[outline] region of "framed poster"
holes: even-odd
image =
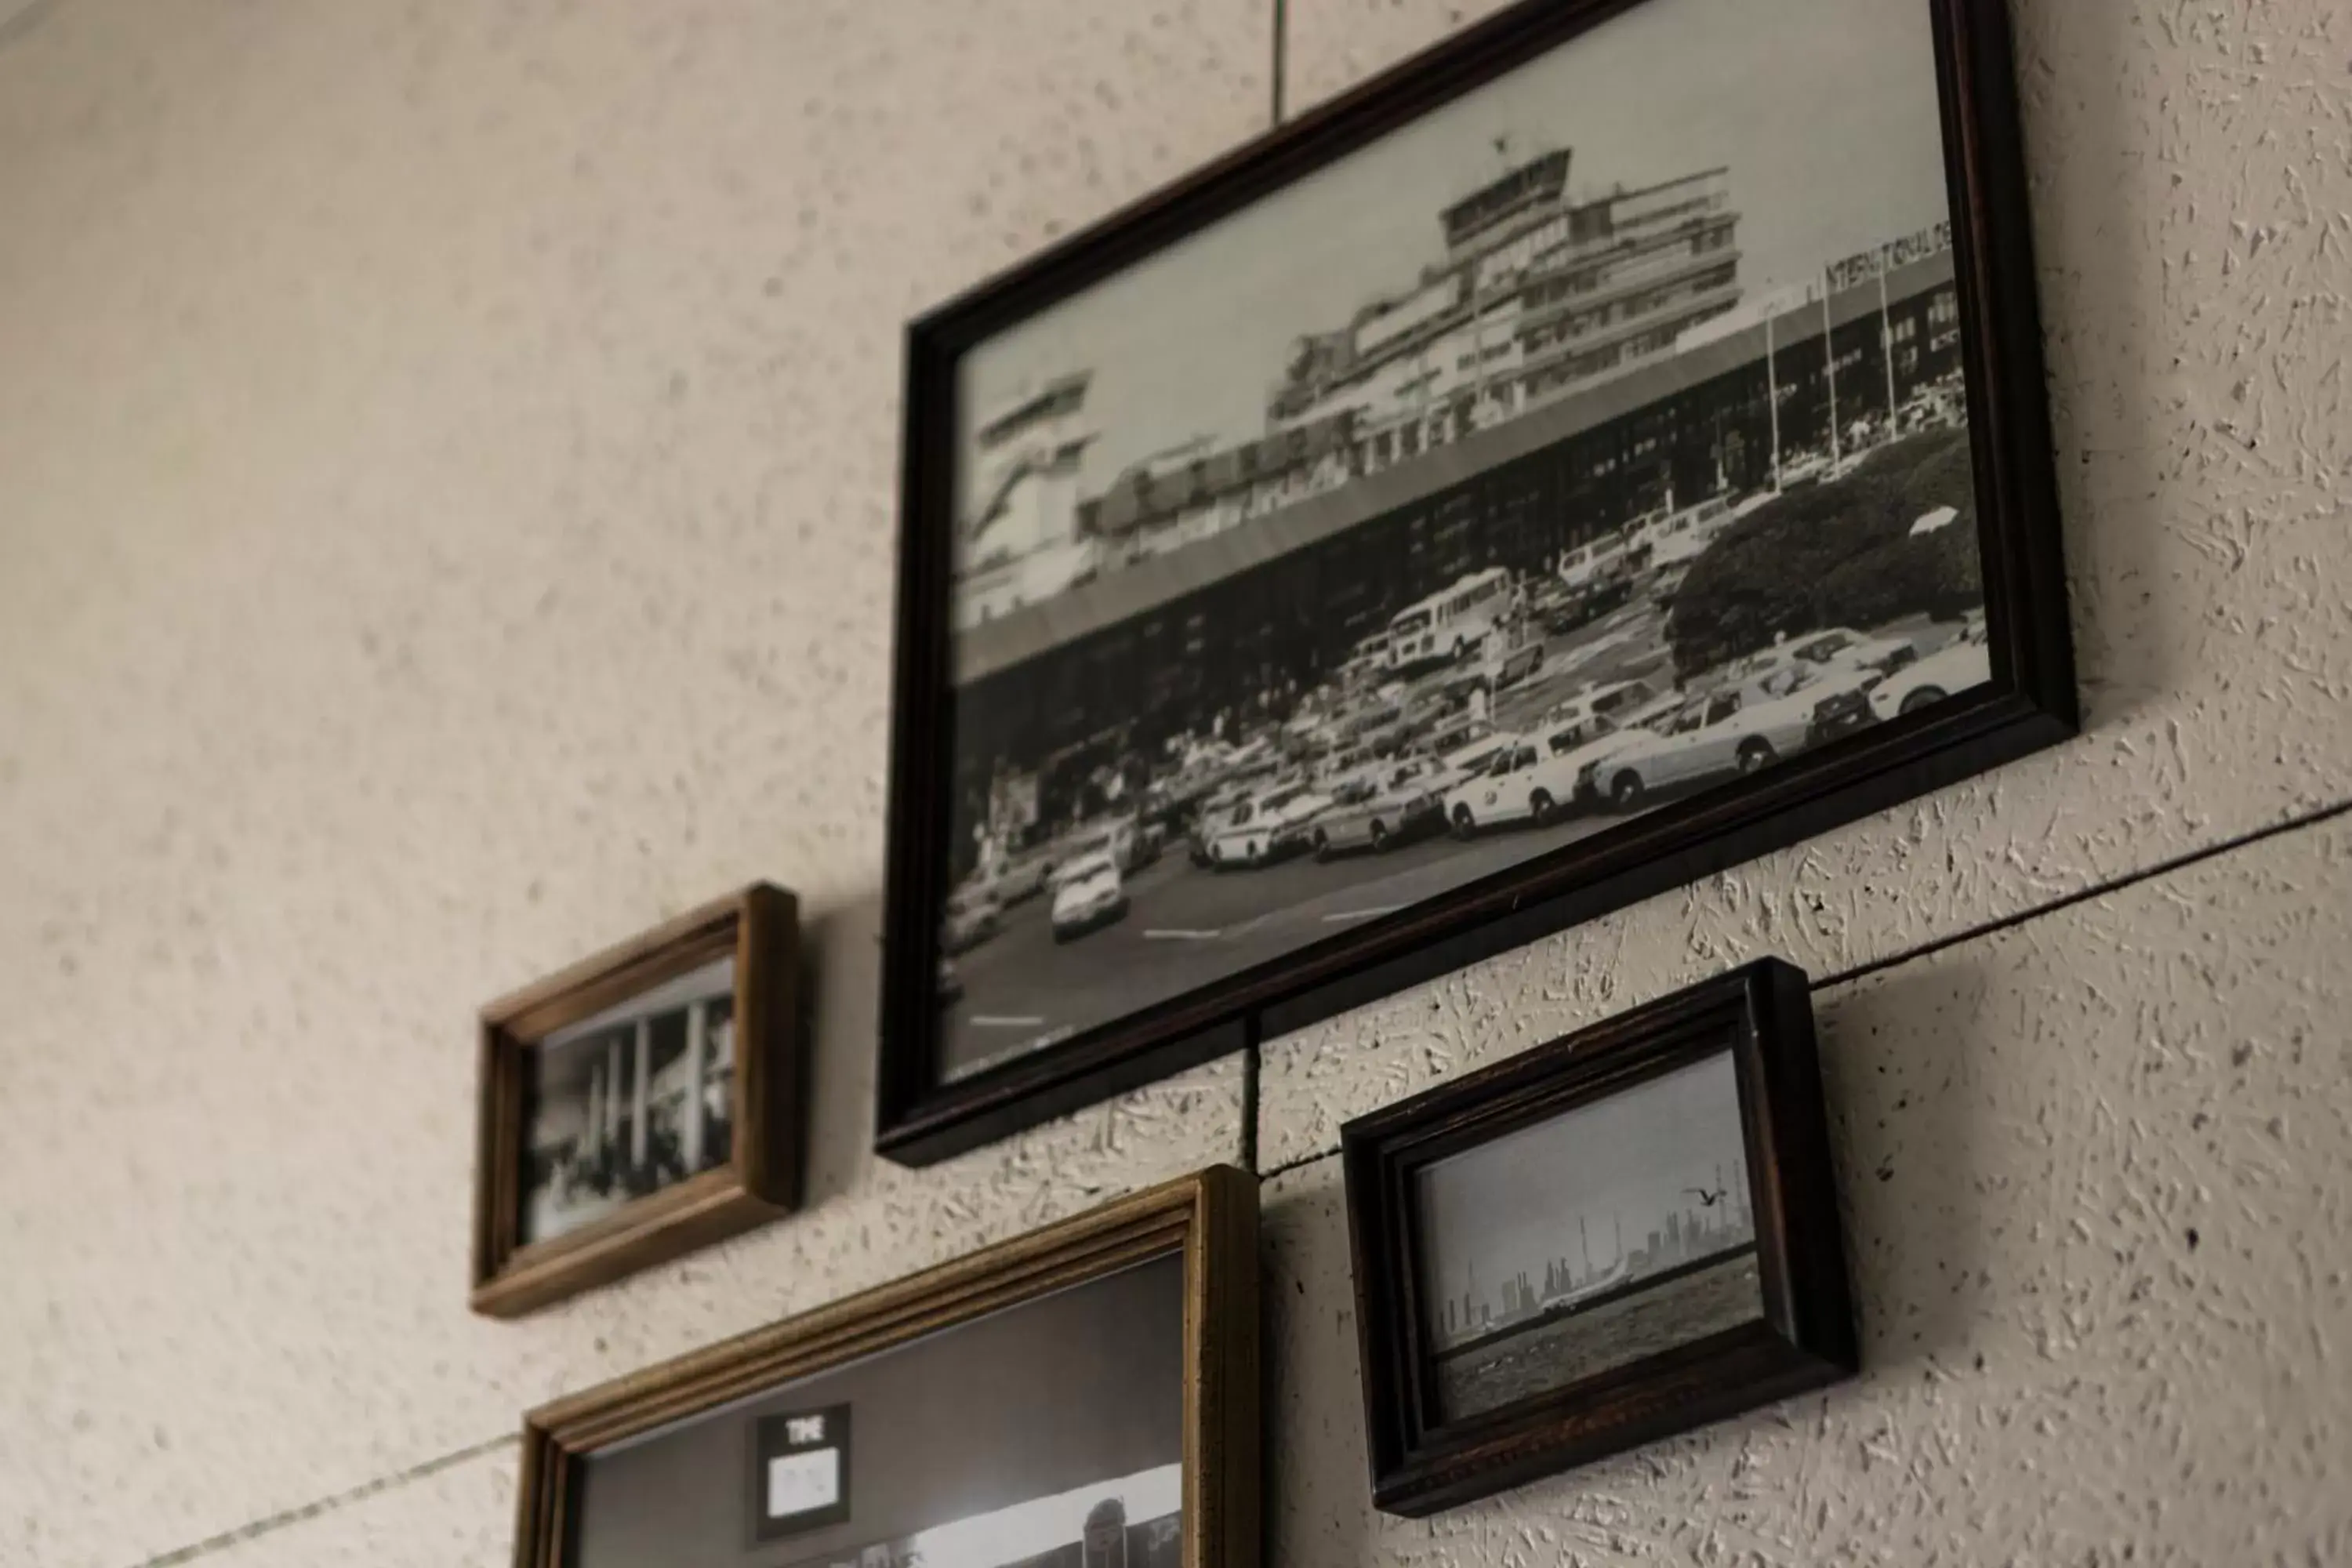
[[[878,1145],[895,1159],[926,1161],[1591,917],[2059,741],[2076,719],[2009,37],[2000,0],[1529,0],[927,316],[909,328]]]
[[[1258,1551],[1257,1180],[1232,1167],[1213,1167],[928,1271],[546,1406],[525,1420],[515,1568],[622,1568],[742,1561],[797,1568],[1255,1568]]]
[[[1354,1121],[1342,1131],[1373,1500],[1386,1511],[1420,1516],[1853,1374],[1859,1363],[1813,1041],[1808,978],[1791,965],[1768,959]]]
[[[482,1011],[471,1306],[488,1316],[514,1317],[788,1214],[798,1205],[803,1159],[803,1047],[800,1038],[797,904],[791,892],[756,883],[495,1002]]]

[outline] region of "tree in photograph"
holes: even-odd
[[[1756,510],[1698,557],[1677,592],[1666,628],[1678,679],[1685,679],[1790,637],[1832,626],[1871,627],[1906,615],[1954,616],[1981,601],[1970,453],[1964,429],[1923,433],[1884,447],[1840,481],[1791,490]]]

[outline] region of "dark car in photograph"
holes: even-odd
[[[1531,640],[1504,655],[1495,667],[1492,676],[1492,689],[1498,691],[1514,686],[1528,679],[1540,670],[1544,661],[1545,652],[1542,641]]]
[[[942,945],[949,954],[961,953],[994,937],[1002,928],[1003,903],[995,886],[974,879],[958,886],[949,896],[941,936]]]
[[[1023,850],[1007,858],[996,874],[992,890],[1002,905],[1008,908],[1036,897],[1045,891],[1051,865],[1051,853],[1044,849]]]
[[[1441,828],[1444,823],[1444,787],[1452,772],[1438,759],[1423,757],[1402,763],[1377,782],[1359,782],[1337,795],[1333,805],[1316,820],[1313,845],[1318,859],[1327,860],[1339,854],[1366,849],[1380,852]]]
[[[1843,685],[1822,696],[1815,704],[1806,731],[1805,744],[1810,747],[1876,722],[1868,686]]]

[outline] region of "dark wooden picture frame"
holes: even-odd
[[[1212,1166],[973,1254],[541,1407],[524,1419],[515,1568],[568,1568],[579,1525],[583,1466],[600,1452],[690,1418],[1155,1260],[1181,1257],[1182,1272],[1182,1526],[1180,1561],[1184,1568],[1255,1568],[1260,1549],[1259,1339],[1256,1178],[1234,1167]],[[890,1461],[869,1452],[861,1462],[868,1469]]]
[[[1808,977],[1791,964],[1768,958],[1349,1122],[1342,1135],[1372,1495],[1381,1510],[1415,1518],[1850,1376],[1859,1368],[1857,1346],[1813,1037]],[[1474,1149],[1728,1050],[1736,1074],[1763,1307],[1762,1317],[1557,1388],[1447,1422],[1437,1414],[1429,1385],[1418,1237],[1410,1184],[1431,1162]]]
[[[754,883],[490,1004],[480,1016],[480,1069],[471,1306],[487,1316],[515,1317],[764,1223],[795,1209],[800,1199],[805,1060],[800,1035],[797,906],[793,893]],[[729,955],[734,960],[732,1014],[735,1047],[729,1159],[625,1203],[615,1211],[545,1240],[523,1240],[524,1168],[530,1094],[530,1052],[556,1032]]]
[[[907,331],[900,535],[877,1147],[892,1160],[923,1164],[1695,880],[2063,741],[2078,724],[2011,33],[2003,0],[1913,0],[1931,16],[1991,679],[1852,733],[1401,909],[960,1077],[943,1070],[939,989],[950,862],[956,705],[950,608],[960,358],[976,346],[1647,0],[1525,0],[920,318]]]

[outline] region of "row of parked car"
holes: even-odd
[[[1863,726],[1906,713],[1989,679],[1989,660],[1981,616],[1973,616],[1950,644],[1923,659],[1914,640],[1832,627],[1754,655],[1680,690],[1637,679],[1589,687],[1550,708],[1533,727],[1504,733],[1477,723],[1465,742],[1441,753],[1396,754],[1319,785],[1294,776],[1205,803],[1192,840],[1195,863],[1218,869],[1258,868],[1309,850],[1322,858],[1359,851],[1381,852],[1444,828],[1464,837],[1515,822],[1548,825],[1579,809],[1637,810],[1653,795],[1749,772]]]
[[[1853,731],[1916,710],[1989,679],[1990,666],[1983,619],[1971,615],[1954,641],[1922,659],[1913,640],[1832,627],[1754,655],[1684,690],[1660,693],[1638,679],[1583,693],[1552,709],[1538,724],[1496,745],[1478,776],[1454,788],[1445,798],[1446,825],[1460,837],[1517,820],[1548,823],[1576,808],[1639,809],[1652,795],[1759,771],[1782,758]]]
[[[1123,920],[1130,909],[1125,879],[1160,856],[1167,830],[1184,826],[1193,863],[1216,871],[1265,867],[1299,854],[1378,853],[1443,829],[1465,837],[1512,823],[1549,824],[1576,810],[1637,810],[1653,795],[1753,771],[1852,730],[1911,711],[1990,677],[1982,615],[1971,615],[1951,643],[1924,657],[1913,639],[1830,627],[1748,657],[1678,689],[1639,679],[1584,687],[1523,730],[1498,731],[1486,715],[1494,696],[1543,671],[1545,634],[1564,636],[1642,594],[1665,603],[1697,554],[1757,501],[1719,499],[1659,516],[1568,553],[1551,573],[1512,590],[1512,609],[1451,670],[1372,687],[1394,664],[1370,646],[1288,719],[1241,744],[1199,743],[1121,816],[1006,858],[958,888],[949,900],[943,945],[957,955],[995,936],[1010,906],[1049,893],[1052,934],[1065,942]],[[953,991],[951,966],[942,969],[942,994]]]

